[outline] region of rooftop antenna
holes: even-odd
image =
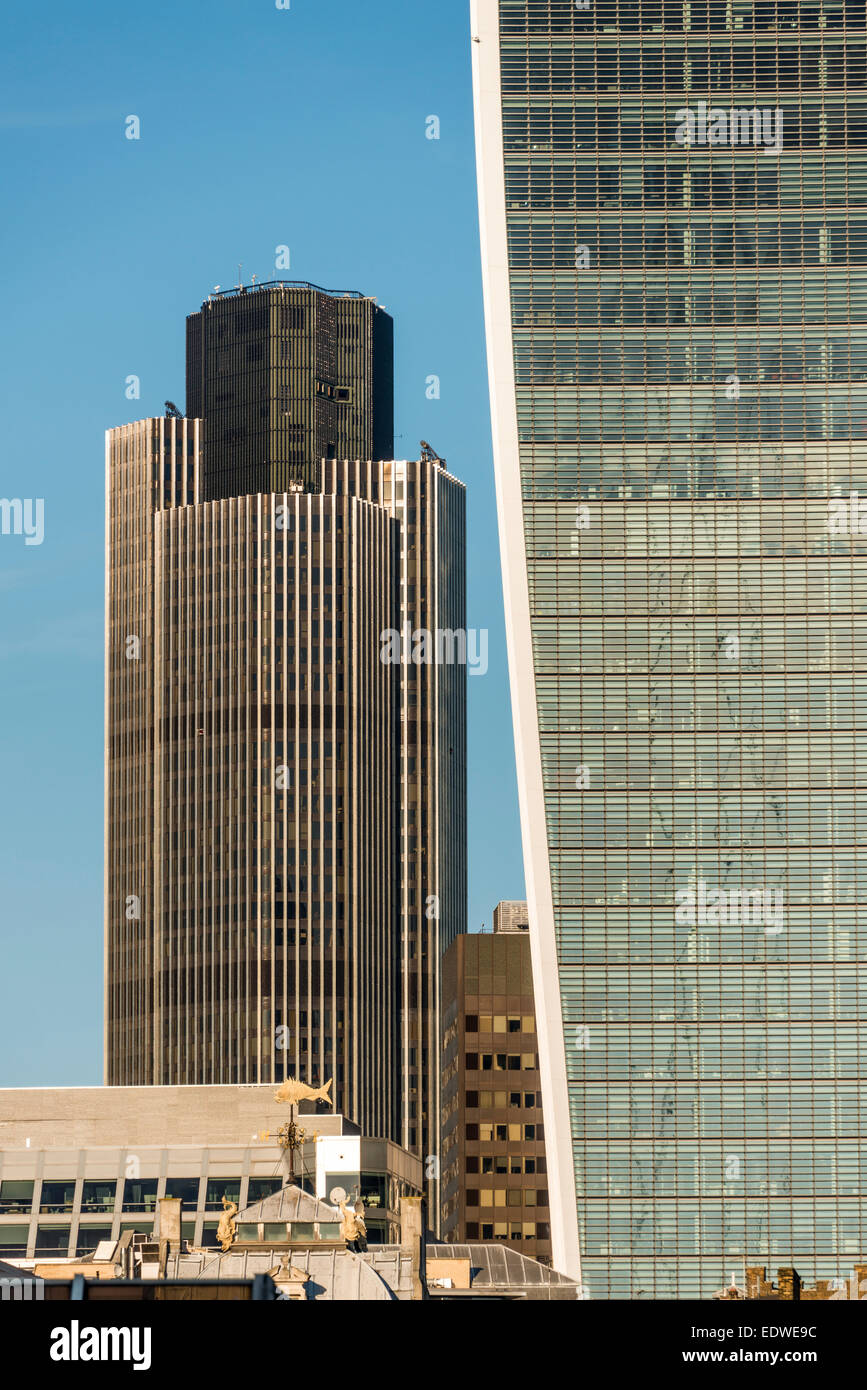
[[[240,290],[243,286],[242,277],[242,263],[239,263],[239,280],[238,287]]]
[[[421,457],[421,461],[427,463],[435,463],[440,465],[444,465],[446,461],[441,458],[426,440],[420,441]]]

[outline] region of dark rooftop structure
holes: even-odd
[[[390,459],[393,452],[393,321],[374,299],[354,291],[333,293],[306,282],[276,281],[212,293],[197,312],[187,318],[187,418],[203,420],[203,500],[294,490],[317,491],[322,458]]]

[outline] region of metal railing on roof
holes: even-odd
[[[257,293],[262,290],[279,288],[309,290],[325,294],[334,298],[346,298],[360,300],[375,300],[375,296],[366,295],[356,290],[342,291],[328,289],[309,282],[278,279],[270,281],[236,286],[224,290],[216,288],[207,296],[206,304],[216,300]]]

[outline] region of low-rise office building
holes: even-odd
[[[423,1198],[401,1199],[399,1238],[390,1244],[358,1249],[350,1247],[342,1225],[346,1209],[326,1203],[290,1183],[244,1210],[223,1218],[220,1249],[198,1247],[182,1237],[180,1203],[176,1198],[161,1200],[154,1235],[126,1234],[117,1242],[104,1242],[90,1257],[35,1263],[14,1280],[16,1297],[87,1300],[252,1298],[268,1300],[321,1301],[521,1300],[573,1301],[581,1297],[576,1282],[521,1253],[497,1244],[442,1245],[431,1240],[425,1228]]]
[[[384,1244],[398,1239],[400,1199],[422,1194],[422,1161],[390,1140],[366,1138],[350,1121],[319,1106],[320,1113],[297,1114],[295,1122],[307,1132],[294,1157],[279,1133],[290,1117],[287,1107],[276,1104],[274,1085],[247,1086],[62,1088],[0,1090],[0,1260],[83,1257],[130,1232],[153,1234],[160,1199],[168,1196],[182,1199],[182,1238],[201,1247],[215,1246],[224,1197],[242,1210],[282,1189],[291,1178],[318,1199],[341,1193],[366,1203],[369,1244]],[[313,1109],[309,1101],[297,1109]]]
[[[449,1242],[500,1241],[539,1261],[550,1262],[551,1250],[545,1150],[529,935],[519,927],[519,903],[500,904],[493,920],[503,928],[491,934],[460,935],[444,958],[443,977],[442,1239]]]

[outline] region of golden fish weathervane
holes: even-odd
[[[333,1110],[333,1100],[330,1094],[333,1078],[329,1079],[321,1088],[316,1089],[292,1078],[287,1078],[282,1084],[276,1095],[277,1102],[286,1103],[293,1106],[304,1100],[320,1100],[327,1101]]]

